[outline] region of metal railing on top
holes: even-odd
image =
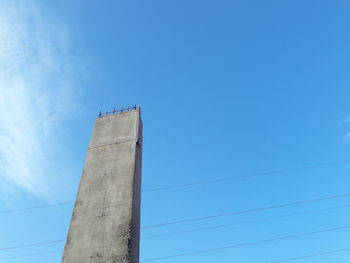
[[[111,115],[121,113],[130,111],[134,110],[138,110],[140,109],[140,105],[133,105],[135,106],[130,106],[123,108],[125,107],[117,108],[113,108],[113,110],[108,111],[108,110],[104,112],[100,111],[98,116],[99,118],[102,117]]]

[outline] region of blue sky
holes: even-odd
[[[238,1],[218,0],[81,1],[0,0],[0,211],[61,202],[74,201],[94,120],[100,110],[116,107],[141,104],[144,125],[143,185],[144,189],[306,166],[349,159],[350,137],[350,22],[348,1],[262,1],[252,0]],[[349,164],[344,163],[294,172],[213,183],[162,191],[144,193],[142,200],[142,226],[161,223],[350,193]],[[262,240],[346,226],[350,218],[350,198],[339,198],[326,201],[142,230],[141,260]],[[0,258],[61,250],[64,243],[1,251],[2,248],[31,243],[65,239],[72,210],[72,204],[0,215]],[[350,241],[350,228],[302,237],[158,261],[171,263],[204,262],[219,262],[262,263],[346,248]],[[158,235],[324,209],[331,210],[155,238]],[[294,261],[313,263],[349,263],[349,251]],[[1,261],[8,262],[60,262],[61,253],[49,254]]]

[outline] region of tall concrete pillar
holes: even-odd
[[[140,211],[142,148],[142,123],[139,109],[97,118],[90,143],[72,217],[63,256],[62,263],[139,263]]]

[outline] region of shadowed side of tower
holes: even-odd
[[[140,116],[140,109],[134,110],[97,118],[88,151],[71,221],[63,256],[61,263],[139,263],[140,211],[142,154],[142,122]]]

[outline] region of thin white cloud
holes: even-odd
[[[4,189],[20,187],[38,196],[44,196],[50,192],[50,180],[55,180],[53,170],[54,163],[59,145],[57,135],[60,127],[64,127],[65,121],[73,111],[76,112],[79,105],[76,94],[79,90],[76,77],[77,68],[70,53],[69,39],[66,26],[59,21],[45,15],[45,9],[34,1],[28,0],[0,0],[0,188]]]
[[[344,137],[345,141],[350,142],[350,132],[349,132],[345,134]]]

